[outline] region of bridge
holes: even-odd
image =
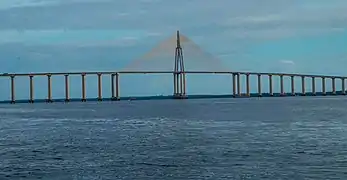
[[[26,73],[0,74],[0,78],[6,78],[10,81],[9,86],[4,88],[10,88],[10,99],[1,101],[1,103],[24,103],[45,102],[50,103],[54,102],[91,101],[116,101],[123,100],[178,99],[211,98],[236,98],[259,97],[276,97],[299,96],[321,96],[346,95],[345,82],[347,76],[333,76],[306,74],[284,73],[248,72],[243,72],[231,71],[227,69],[217,61],[211,61],[214,59],[208,54],[198,58],[199,60],[198,64],[203,64],[216,69],[214,70],[200,68],[193,70],[187,70],[185,59],[185,54],[190,52],[186,51],[182,43],[188,42],[193,43],[190,39],[182,35],[181,36],[178,30],[174,37],[175,48],[171,52],[175,54],[172,69],[155,69],[153,64],[147,62],[152,60],[154,54],[160,52],[165,48],[168,49],[168,44],[172,44],[173,40],[172,38],[163,43],[141,58],[135,61],[124,70],[120,71],[78,72],[57,72],[35,73]],[[126,96],[122,96],[120,92],[120,78],[126,74],[168,74],[173,76],[172,80],[173,86],[172,95],[164,96],[142,96],[136,97]],[[232,93],[221,95],[189,95],[187,92],[187,87],[189,83],[185,77],[189,74],[202,74],[211,75],[221,74],[230,76],[230,86],[232,86]],[[28,99],[16,99],[16,77],[27,77],[29,81]],[[34,91],[37,87],[34,86],[34,78],[41,76],[47,77],[47,87],[38,87],[47,89],[47,99],[36,99],[34,96]],[[64,77],[64,81],[65,97],[57,98],[52,98],[52,76],[57,76]],[[86,76],[96,76],[98,81],[97,85],[98,93],[96,98],[86,98]],[[81,88],[81,96],[78,98],[70,98],[70,83],[69,81],[71,76],[80,76]],[[103,97],[102,77],[109,76],[111,85],[110,87],[111,97]],[[256,77],[257,91],[251,92],[250,86],[251,82],[250,77]],[[279,77],[280,92],[274,92],[274,77]],[[263,77],[267,77],[268,87],[268,91],[264,93],[262,83]],[[284,78],[290,78],[289,86],[291,90],[285,93],[285,87]],[[296,91],[294,80],[299,78],[301,82],[300,91]],[[311,91],[306,91],[306,79],[311,79]],[[241,77],[245,77],[245,92],[241,90]],[[316,81],[321,79],[321,91],[316,91]],[[326,82],[330,78],[332,91],[327,91]],[[341,89],[336,90],[336,83],[338,80],[341,84]],[[196,44],[192,47],[197,51],[202,52]],[[153,63],[163,63],[161,61],[155,62]],[[209,61],[203,61],[204,58]]]

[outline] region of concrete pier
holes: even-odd
[[[184,80],[183,76],[184,78],[183,73],[180,73],[180,93],[182,97],[184,91],[183,84],[184,86],[183,81]]]
[[[178,82],[178,77],[177,73],[173,73],[174,79],[174,87],[173,85],[174,91],[173,89],[174,95],[178,95],[178,89],[177,82],[178,84],[177,80]]]
[[[63,75],[65,76],[65,102],[69,102],[70,101],[69,94],[69,75],[67,74]]]
[[[186,97],[186,90],[187,92],[186,85],[186,74],[187,73],[183,72],[183,96]]]
[[[14,104],[16,100],[15,95],[15,77],[13,74],[11,77],[10,75],[11,81],[11,103]]]
[[[240,96],[241,96],[241,84],[240,77],[240,73],[238,73],[237,76],[237,95]]]
[[[273,90],[272,79],[272,75],[270,74],[268,75],[269,79],[269,92],[270,96],[273,96]]]
[[[326,86],[325,84],[326,80],[325,82],[325,77],[322,77],[322,94],[325,95],[326,95]]]
[[[236,75],[234,72],[232,75],[233,88],[232,86],[233,90],[233,97],[236,97]]]
[[[302,95],[305,96],[306,95],[305,86],[305,76],[301,76],[302,80]]]
[[[48,103],[52,103],[53,102],[52,99],[52,78],[51,80],[52,75],[50,73],[49,75],[48,73],[47,78],[48,83],[47,81],[48,88],[47,86],[48,91],[47,94],[47,101]]]
[[[120,94],[119,79],[119,73],[116,73],[116,100],[119,100],[120,98]]]
[[[116,74],[111,74],[111,100],[114,101],[120,100],[119,93],[119,73],[114,73]]]
[[[97,74],[98,78],[98,101],[102,101],[102,74],[100,73]]]
[[[336,89],[335,82],[335,78],[333,78],[335,77],[331,78],[332,82],[332,91],[333,95],[336,95]]]
[[[345,83],[345,78],[341,78],[341,86],[342,94],[345,95],[346,94]]]
[[[250,74],[246,74],[246,94],[249,98],[250,96]]]
[[[258,80],[258,96],[261,97],[262,95],[262,90],[261,87],[262,89],[261,80],[261,74],[257,74]]]
[[[30,83],[30,86],[29,84],[30,87],[29,86],[30,89],[30,94],[29,103],[34,103],[34,83],[33,85],[34,81],[33,83],[33,77],[35,76],[31,75],[29,77],[30,81],[29,79]]]
[[[295,85],[294,80],[295,76],[292,75],[291,78],[291,92],[292,96],[295,96],[296,95],[295,90]]]
[[[82,82],[82,96],[81,101],[84,102],[86,101],[86,83],[85,82],[86,78],[86,74],[82,73],[84,74],[81,74]]]
[[[285,95],[284,90],[284,84],[283,75],[280,75],[280,92],[281,96],[284,96]]]
[[[115,81],[114,83],[115,79],[115,74],[111,74],[111,99],[114,100],[115,98]],[[173,85],[175,86],[175,84]],[[175,89],[175,87],[173,88]]]
[[[312,77],[312,94],[315,95],[316,95],[316,94],[315,85],[316,87],[315,82],[315,77]]]

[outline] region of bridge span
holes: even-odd
[[[177,99],[212,98],[229,98],[252,97],[275,97],[298,96],[316,96],[339,95],[346,95],[346,89],[345,87],[347,76],[333,76],[309,74],[281,73],[253,72],[216,71],[193,71],[185,70],[183,55],[183,50],[181,45],[179,32],[177,30],[177,39],[175,51],[175,64],[172,71],[157,71],[151,70],[125,71],[75,72],[52,72],[0,74],[0,78],[8,78],[10,82],[10,99],[1,101],[3,103],[24,103],[45,102],[49,103],[56,102],[63,102],[80,101],[84,102],[89,101],[111,101],[128,100],[157,99]],[[129,97],[121,96],[119,83],[121,76],[125,74],[172,74],[173,78],[173,94],[169,96],[157,96],[135,97]],[[230,76],[230,86],[232,86],[232,92],[224,95],[188,95],[186,92],[186,88],[187,84],[186,79],[186,74],[210,74],[211,76],[215,74],[222,74]],[[16,82],[16,77],[27,77],[29,81],[28,99],[16,99],[16,94],[15,90]],[[42,87],[47,89],[47,99],[35,99],[34,94],[35,85],[34,84],[34,79],[39,76],[43,76],[47,77],[47,87]],[[52,98],[52,76],[63,76],[64,78],[65,97],[57,99]],[[96,98],[86,98],[86,86],[87,76],[97,76],[98,83],[97,85],[98,93]],[[80,98],[70,98],[70,85],[69,81],[71,76],[80,76],[81,80],[81,94]],[[104,97],[102,93],[102,77],[109,76],[111,84],[111,97]],[[251,92],[250,87],[250,76],[256,76],[257,92]],[[280,92],[276,94],[273,90],[273,77],[279,77]],[[262,92],[262,77],[266,76],[268,81],[268,92]],[[285,92],[284,85],[284,77],[290,77],[290,92]],[[301,78],[301,90],[297,93],[294,82],[295,78]],[[326,83],[327,79],[331,79],[332,92],[326,92]],[[306,91],[305,79],[311,79],[311,91]],[[321,79],[321,92],[316,92],[316,80]],[[241,89],[241,76],[245,76],[245,93]],[[341,84],[341,89],[337,90],[335,85],[338,80]]]
[[[4,103],[19,103],[50,102],[91,101],[112,101],[125,100],[158,99],[191,98],[229,98],[252,97],[304,96],[315,96],[338,95],[346,95],[345,85],[347,77],[343,76],[331,76],[321,75],[299,74],[277,73],[240,72],[223,72],[201,71],[187,71],[183,72],[167,71],[130,71],[108,72],[67,72],[45,73],[34,73],[12,74],[1,74],[0,78],[9,78],[10,82],[11,96],[10,100],[1,101]],[[120,87],[119,83],[122,74],[170,74],[174,75],[197,74],[219,74],[230,75],[230,86],[232,86],[232,93],[225,95],[184,95],[184,97],[178,97],[174,95],[170,96],[159,96],[137,97],[122,97],[120,93]],[[16,83],[15,78],[20,76],[28,77],[29,83],[29,98],[26,100],[20,100],[16,99],[15,85]],[[60,99],[52,99],[52,76],[65,76],[65,96]],[[35,99],[34,94],[35,85],[34,84],[34,78],[40,76],[47,76],[47,99]],[[70,76],[81,76],[81,98],[77,99],[76,98],[72,99],[70,97],[69,80]],[[86,86],[87,76],[98,76],[98,81],[97,85],[98,93],[96,98],[87,99],[86,94]],[[104,97],[102,94],[102,76],[109,76],[111,84],[111,97]],[[257,92],[250,92],[250,86],[251,82],[250,79],[251,76],[257,76]],[[275,93],[273,90],[273,79],[275,76],[279,77],[280,85],[280,93]],[[262,76],[267,76],[268,80],[268,93],[262,93]],[[291,92],[285,92],[284,87],[284,77],[290,77],[291,79],[290,88],[291,86]],[[301,78],[301,91],[297,92],[294,81],[295,78]],[[305,79],[311,79],[311,91],[305,91]],[[245,92],[241,92],[241,76],[244,76],[246,80]],[[332,92],[326,92],[326,83],[327,79],[331,79]],[[320,79],[322,81],[321,85],[322,92],[316,92],[316,80]],[[341,84],[341,89],[336,90],[336,84],[339,80]]]

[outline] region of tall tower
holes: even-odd
[[[175,51],[175,56],[174,75],[174,98],[181,99],[187,98],[186,97],[186,82],[184,64],[183,51],[181,46],[180,37],[179,31],[177,31],[177,43]]]

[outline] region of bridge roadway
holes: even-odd
[[[22,76],[34,76],[63,75],[96,75],[100,74],[104,75],[121,74],[171,74],[176,73],[173,71],[120,71],[116,72],[110,71],[92,71],[90,72],[52,72],[30,73],[6,73],[0,74],[0,77]],[[263,75],[284,76],[305,77],[330,78],[334,78],[338,79],[347,78],[347,76],[342,76],[320,75],[304,74],[286,73],[273,73],[249,72],[245,72],[239,71],[241,72],[221,71],[186,71],[183,73],[190,74],[227,74],[256,75]]]
[[[46,102],[60,102],[83,101],[81,102],[90,101],[103,101],[134,100],[157,99],[173,99],[173,96],[158,96],[136,97],[120,97],[119,76],[122,74],[178,74],[182,73],[189,74],[228,74],[232,75],[233,86],[233,90],[232,94],[222,95],[189,95],[189,99],[204,98],[227,98],[250,97],[267,97],[300,96],[315,96],[338,95],[346,95],[345,84],[346,76],[313,75],[309,74],[281,73],[270,73],[248,72],[213,71],[186,71],[182,72],[166,71],[122,71],[114,72],[110,71],[98,72],[60,72],[24,73],[8,73],[0,74],[0,78],[10,78],[11,82],[11,99],[9,100],[0,101],[0,103],[23,103]],[[29,90],[29,100],[17,100],[15,97],[15,77],[22,77],[24,76],[29,77],[29,81],[30,85]],[[47,99],[34,99],[34,88],[33,79],[37,76],[47,76],[48,83],[47,92]],[[65,76],[65,98],[57,99],[52,99],[52,76]],[[97,98],[86,98],[86,82],[85,75],[98,75],[98,94]],[[81,76],[81,86],[82,93],[81,98],[69,98],[69,76],[75,76],[77,75]],[[110,75],[111,79],[111,87],[112,97],[108,98],[102,97],[102,85],[101,80],[103,75]],[[258,76],[258,93],[250,93],[250,83],[249,76]],[[268,76],[269,80],[269,93],[262,93],[261,78],[263,76]],[[280,77],[280,93],[273,93],[273,83],[272,76],[276,76]],[[291,77],[291,93],[284,93],[284,86],[283,77]],[[302,77],[301,93],[295,92],[294,77]],[[305,78],[312,78],[312,92],[305,92]],[[241,92],[240,77],[242,75],[246,76],[246,93]],[[320,77],[322,80],[322,92],[316,92],[315,79]],[[326,92],[326,79],[332,79],[332,92]],[[335,79],[341,79],[341,91],[336,91]]]

